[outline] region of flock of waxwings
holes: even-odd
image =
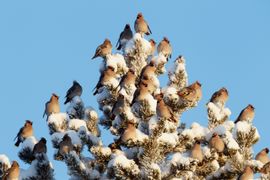
[[[138,100],[143,99],[144,93],[152,92],[149,78],[149,74],[155,73],[154,63],[151,60],[143,69],[140,76],[140,80],[137,86],[138,87],[133,97],[131,104]],[[162,93],[155,96],[157,103],[157,110],[156,112],[158,117],[162,117],[174,122],[177,122],[177,117],[175,117],[170,108],[164,102]],[[199,101],[202,97],[201,84],[197,81],[190,85],[182,91],[178,91],[178,95],[181,97],[194,98]],[[25,139],[33,135],[32,121],[27,120],[24,125],[19,131],[15,139],[17,139],[15,146],[19,146]],[[135,31],[143,36],[148,35],[152,33],[148,24],[141,13],[139,13],[135,21],[134,26]],[[53,113],[60,113],[59,97],[53,93],[50,99],[45,106],[44,116],[47,115],[47,117]],[[102,44],[98,46],[92,59],[99,57],[105,58],[108,55],[112,53],[112,45],[109,39],[106,39]],[[133,33],[129,24],[127,24],[119,37],[117,44],[117,50],[121,50],[125,45],[125,43],[133,37]],[[115,75],[114,69],[112,67],[108,66],[101,75],[101,76],[95,88],[94,96],[104,84],[107,81]],[[228,92],[226,88],[222,88],[213,94],[210,100],[211,103],[224,105],[228,99]],[[81,86],[77,81],[73,81],[72,87],[67,91],[65,104],[69,103],[76,96],[81,96],[83,90]],[[157,47],[157,51],[165,56],[167,59],[171,57],[172,52],[172,48],[168,39],[164,37]],[[219,153],[223,152],[225,147],[224,142],[217,133],[213,133],[212,137],[209,142],[210,148],[213,148]],[[242,110],[235,122],[236,123],[240,121],[251,121],[254,117],[254,106],[249,105]],[[63,138],[59,145],[59,153],[63,155],[68,153],[74,149],[70,138],[67,133]],[[3,177],[3,180],[15,179],[18,178],[20,170],[19,165],[16,161],[13,161],[11,166]],[[121,79],[119,85],[121,87],[131,83],[135,83],[136,76],[134,70],[130,69]],[[203,159],[203,153],[201,149],[200,141],[196,141],[191,152],[191,157],[200,161]],[[38,143],[34,147],[32,152],[34,156],[38,153],[47,153],[46,139],[42,137]],[[268,156],[269,148],[265,148],[256,155],[255,159],[265,164],[269,162],[270,160]],[[240,178],[242,180],[253,179],[253,171],[250,166],[246,166]],[[128,124],[126,131],[122,134],[122,140],[125,141],[126,137],[130,137],[135,130],[136,129],[133,124]],[[120,97],[112,109],[112,117],[119,113],[116,107],[121,106],[121,94]],[[149,41],[152,47],[152,55],[155,51],[155,41],[151,39]],[[113,148],[116,144],[111,144],[109,147]]]

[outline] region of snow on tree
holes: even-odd
[[[66,164],[71,179],[180,179],[234,179],[248,177],[253,177],[254,173],[259,173],[260,179],[270,179],[270,163],[267,155],[269,151],[266,147],[255,157],[252,147],[260,138],[258,131],[253,125],[254,111],[250,105],[242,111],[235,122],[230,120],[231,111],[226,105],[228,98],[228,91],[225,87],[215,92],[207,104],[208,120],[208,126],[204,127],[195,122],[189,127],[181,122],[181,115],[190,109],[195,108],[202,97],[202,91],[201,84],[197,81],[189,84],[184,56],[178,56],[174,62],[173,66],[168,72],[168,82],[166,87],[160,87],[158,75],[166,73],[165,67],[169,56],[162,51],[153,54],[153,40],[147,40],[142,32],[134,34],[132,38],[125,40],[120,53],[112,54],[110,49],[101,53],[102,48],[112,48],[110,42],[105,46],[99,46],[94,57],[99,56],[103,59],[100,68],[101,77],[95,92],[102,116],[98,117],[98,113],[91,106],[85,106],[80,96],[81,92],[77,94],[68,90],[70,101],[66,112],[52,113],[48,116],[47,122],[52,143],[55,150],[54,159],[61,161]],[[24,139],[18,154],[21,160],[31,165],[28,170],[20,170],[20,179],[53,179],[53,168],[47,157],[46,153],[33,153],[33,148],[38,141],[32,136]],[[108,147],[103,144],[99,125],[109,130],[115,138]],[[4,155],[0,155],[0,178],[8,173],[11,166],[9,159]],[[91,155],[82,152],[85,147]]]

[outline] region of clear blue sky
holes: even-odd
[[[241,109],[251,102],[256,108],[256,116],[254,122],[262,137],[259,143],[255,147],[255,153],[265,146],[269,146],[269,105],[270,99],[269,90],[270,64],[269,60],[270,46],[270,1],[236,0],[218,1],[213,0],[199,1],[143,1],[129,1],[123,0],[113,1],[61,0],[57,1],[49,0],[45,1],[27,0],[23,1],[15,0],[2,0],[0,4],[0,79],[1,83],[0,94],[1,103],[0,152],[8,155],[10,159],[18,159],[17,154],[18,149],[14,145],[13,139],[26,118],[34,121],[35,134],[37,138],[44,136],[49,140],[48,129],[45,121],[42,117],[44,105],[53,91],[60,95],[62,112],[67,108],[63,104],[66,91],[71,85],[73,80],[79,81],[84,88],[83,99],[86,105],[91,105],[97,109],[96,99],[92,95],[91,91],[98,79],[100,59],[95,61],[90,60],[96,48],[105,38],[109,38],[115,44],[120,33],[127,22],[133,25],[137,13],[142,12],[149,24],[153,33],[152,37],[158,42],[166,35],[171,41],[173,48],[173,57],[171,61],[181,54],[186,57],[187,68],[190,82],[198,80],[203,84],[204,96],[198,107],[185,114],[182,121],[188,124],[194,121],[207,125],[207,117],[205,105],[213,92],[223,86],[229,89],[230,97],[228,105],[232,112],[231,119],[235,120]],[[65,164],[53,161],[56,171],[56,179],[67,179]],[[160,81],[163,86],[166,82],[167,76],[163,76]],[[52,161],[52,150],[49,150],[49,156]],[[105,142],[108,143],[109,136],[105,136]]]

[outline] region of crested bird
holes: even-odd
[[[254,175],[254,173],[250,166],[246,166],[243,172],[239,178],[239,180],[252,180]]]
[[[129,122],[128,121],[127,127],[124,131],[122,135],[121,136],[121,140],[124,144],[125,143],[130,140],[135,141],[137,139],[137,135],[136,128],[134,124],[135,123]]]
[[[133,35],[133,33],[131,29],[129,24],[126,24],[124,30],[121,32],[118,40],[116,45],[117,47],[118,45],[117,50],[121,50],[127,42],[128,40],[132,39]]]
[[[33,155],[35,155],[41,153],[47,153],[47,148],[46,144],[47,142],[45,138],[43,137],[38,141],[40,142],[36,143],[33,149]]]
[[[17,135],[14,140],[17,138],[17,140],[15,144],[15,146],[17,146],[18,147],[20,143],[24,141],[27,138],[33,135],[33,131],[32,122],[30,120],[26,120],[26,121],[23,127],[21,128],[20,129],[18,133],[17,134]]]
[[[67,92],[65,98],[66,96],[66,101],[63,103],[65,104],[69,103],[75,96],[81,96],[82,92],[83,91],[81,86],[78,82],[74,80],[73,83],[72,87],[69,88]]]
[[[62,155],[63,156],[67,154],[71,151],[73,150],[73,146],[72,141],[69,135],[67,134],[65,134],[62,139],[62,140],[59,144],[59,149],[58,153]]]
[[[253,120],[255,115],[255,107],[254,109],[253,105],[250,104],[242,110],[237,118],[234,123],[236,124],[237,122],[242,121],[249,121],[249,122]]]
[[[201,85],[199,81],[197,81],[188,86],[189,87],[192,89],[194,89],[196,94],[196,101],[197,101],[201,100],[202,96],[202,92]]]
[[[217,133],[215,133],[217,132],[213,133],[212,137],[209,143],[210,147],[211,148],[215,149],[218,153],[222,153],[224,151],[225,145],[223,141]]]
[[[98,57],[103,57],[101,58],[107,57],[105,56],[112,53],[112,45],[110,40],[109,39],[105,39],[103,43],[96,48],[95,55],[91,58],[94,59]]]
[[[256,156],[255,159],[263,163],[264,164],[268,163],[270,160],[268,156],[269,150],[268,148],[266,148],[262,149]]]
[[[20,175],[20,169],[19,165],[17,161],[13,161],[11,166],[5,173],[2,178],[2,180],[18,180]]]
[[[177,118],[174,114],[170,107],[166,105],[163,99],[163,94],[161,93],[157,95],[156,94],[155,98],[157,101],[157,116],[161,118],[165,118],[167,120],[175,123],[177,122]]]
[[[219,105],[224,106],[228,99],[229,93],[228,95],[228,90],[224,87],[214,93],[211,98],[210,101],[211,102],[215,104],[221,104]]]
[[[200,161],[200,163],[203,159],[203,153],[201,148],[200,141],[197,140],[194,145],[191,151],[191,157]]]
[[[137,17],[134,24],[134,28],[136,32],[136,33],[140,33],[142,35],[146,34],[147,35],[153,34],[152,33],[148,24],[145,20],[142,14],[143,13],[138,13]]]
[[[46,114],[47,116],[47,117],[53,113],[58,113],[60,112],[59,97],[59,96],[54,93],[53,93],[49,101],[47,103],[46,101],[45,108],[43,116],[43,118]]]
[[[94,95],[96,95],[99,91],[100,88],[106,85],[111,81],[116,78],[116,72],[114,72],[115,69],[113,67],[109,66],[108,65],[107,69],[105,69],[101,75],[97,84],[94,89],[95,90],[93,94]]]
[[[158,53],[160,53],[164,55],[167,59],[168,62],[168,58],[171,58],[172,50],[172,46],[171,48],[170,41],[169,42],[168,38],[164,37],[162,41],[158,44],[157,49]]]

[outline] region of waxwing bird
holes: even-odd
[[[125,143],[129,140],[134,140],[132,141],[136,140],[137,136],[135,124],[131,122],[128,122],[127,127],[124,131],[122,135],[121,136],[121,140],[124,144]]]
[[[224,106],[228,99],[228,91],[227,89],[223,87],[224,88],[222,88],[214,93],[211,98],[210,101],[211,102],[215,104],[222,104],[220,105]]]
[[[188,86],[189,87],[192,89],[194,89],[196,94],[196,101],[197,101],[201,100],[202,96],[202,91],[200,82],[197,81]]]
[[[116,77],[116,72],[113,71],[116,69],[112,68],[114,67],[108,66],[106,70],[104,70],[100,77],[98,82],[94,89],[95,90],[93,94],[94,95],[96,95],[98,93],[99,89],[105,85],[109,82]]]
[[[45,106],[45,110],[43,116],[43,118],[46,114],[47,116],[47,117],[53,113],[59,113],[60,111],[60,107],[59,103],[58,99],[59,101],[59,96],[54,93],[53,93],[49,101],[47,102],[46,102]]]
[[[148,64],[142,69],[140,79],[142,80],[146,80],[150,79],[151,76],[155,76],[156,75],[156,71],[157,69],[153,61],[152,61]]]
[[[161,118],[164,118],[170,121],[175,123],[177,122],[177,118],[174,114],[170,107],[166,105],[163,99],[163,94],[161,93],[157,95],[156,94],[155,98],[157,101],[157,116]]]
[[[131,29],[129,24],[126,24],[124,29],[121,33],[117,42],[116,46],[118,46],[117,49],[117,50],[121,50],[124,46],[128,40],[129,40],[133,37],[133,33]]]
[[[239,180],[253,180],[254,173],[250,166],[246,166],[242,174],[239,178]]]
[[[67,154],[71,151],[73,150],[73,146],[72,141],[68,134],[65,134],[63,138],[62,137],[62,141],[59,143],[59,149],[58,153],[62,155],[63,156]]]
[[[191,102],[195,102],[197,100],[197,96],[196,91],[192,88],[190,87],[186,87],[177,92],[178,96],[184,101]]]
[[[135,84],[136,82],[136,77],[137,77],[134,70],[133,69],[129,69],[129,70],[121,79],[120,84],[119,82],[120,90],[124,87],[127,87]]]
[[[148,87],[148,85],[144,83],[140,83],[138,88],[136,90],[134,94],[133,99],[131,105],[132,105],[136,102],[144,100],[147,95],[150,94]]]
[[[191,151],[191,157],[200,161],[200,163],[203,159],[203,153],[201,149],[200,141],[196,141]]]
[[[169,42],[168,38],[164,37],[163,39],[159,44],[157,48],[158,53],[162,53],[167,59],[168,61],[168,58],[171,58],[172,50],[172,46],[171,48],[170,41]]]
[[[18,147],[20,143],[24,141],[27,138],[33,135],[33,133],[32,122],[28,120],[27,119],[23,127],[21,128],[20,129],[17,135],[14,140],[17,138],[17,140],[15,144],[15,146],[17,146]]]
[[[149,40],[151,46],[150,55],[154,55],[156,47],[156,42],[152,39]]]
[[[13,161],[11,166],[7,171],[2,178],[4,180],[18,180],[19,178],[20,173],[20,169],[19,165],[17,161]]]
[[[91,58],[94,59],[97,57],[101,57],[103,58],[107,55],[112,53],[112,45],[109,39],[105,39],[103,43],[97,47],[96,52],[95,50],[95,55]]]
[[[134,28],[136,32],[136,33],[140,33],[142,35],[146,34],[147,35],[153,34],[152,33],[148,24],[144,19],[143,15],[141,14],[143,13],[138,13],[136,20],[134,24]]]
[[[73,83],[72,87],[69,88],[67,92],[65,98],[66,96],[66,101],[63,103],[65,104],[69,103],[75,96],[81,96],[82,92],[82,88],[80,84],[76,81],[73,81]]]
[[[36,143],[33,149],[33,155],[39,154],[42,153],[47,153],[47,149],[46,142],[47,142],[45,138],[43,136],[38,143]]]
[[[223,141],[219,136],[217,133],[213,133],[212,137],[209,143],[210,147],[211,148],[215,149],[218,153],[222,153],[224,151],[225,145]]]
[[[128,103],[124,95],[120,94],[119,95],[116,102],[114,104],[112,108],[112,112],[111,110],[113,116],[112,119],[114,119],[114,117],[122,113],[126,107],[126,106]]]
[[[269,150],[268,148],[266,148],[262,149],[256,156],[255,159],[263,163],[264,164],[268,163],[270,160],[268,156]]]
[[[255,108],[250,104],[242,110],[239,115],[235,121],[235,123],[239,122],[240,121],[249,121],[249,122],[253,120],[255,115]]]

